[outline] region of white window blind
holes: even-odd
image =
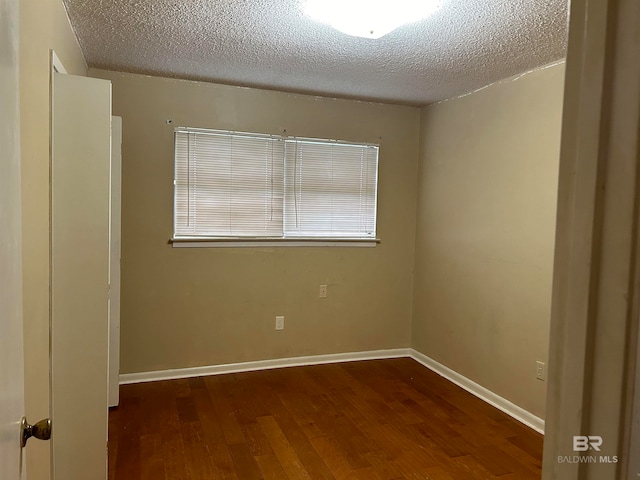
[[[376,221],[378,147],[373,145],[211,130],[179,128],[175,132],[175,173],[174,238],[267,238],[376,239]]]
[[[283,165],[282,160],[284,143],[280,138],[224,132],[179,130],[175,132],[175,203],[174,222],[175,236],[256,237],[282,236],[283,176]]]
[[[376,201],[378,146],[373,146],[302,140],[287,140],[285,144],[285,216],[284,227],[286,236],[293,237],[366,238],[376,238]]]

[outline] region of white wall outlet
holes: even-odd
[[[276,316],[275,325],[275,330],[284,330],[284,316]]]
[[[327,298],[327,285],[320,285],[319,290],[319,298],[323,299],[326,298]]]
[[[546,380],[546,367],[545,363],[540,361],[536,361],[536,379],[544,381]]]

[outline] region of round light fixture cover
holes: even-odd
[[[441,0],[303,0],[303,12],[316,21],[327,24],[348,35],[373,39],[379,38],[389,33],[403,25],[421,20],[429,16],[440,7]]]

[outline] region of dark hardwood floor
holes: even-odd
[[[129,385],[121,387],[121,405],[109,413],[109,480],[165,480],[254,479],[295,480],[302,479],[397,480],[402,479],[465,480],[498,478],[503,479],[541,479],[542,436],[410,359],[402,358],[282,369]]]

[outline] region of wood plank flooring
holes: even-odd
[[[285,480],[412,480],[541,479],[542,436],[410,359],[402,358],[282,369],[129,385],[121,387],[121,404],[109,415],[109,480],[254,480],[262,479]]]

